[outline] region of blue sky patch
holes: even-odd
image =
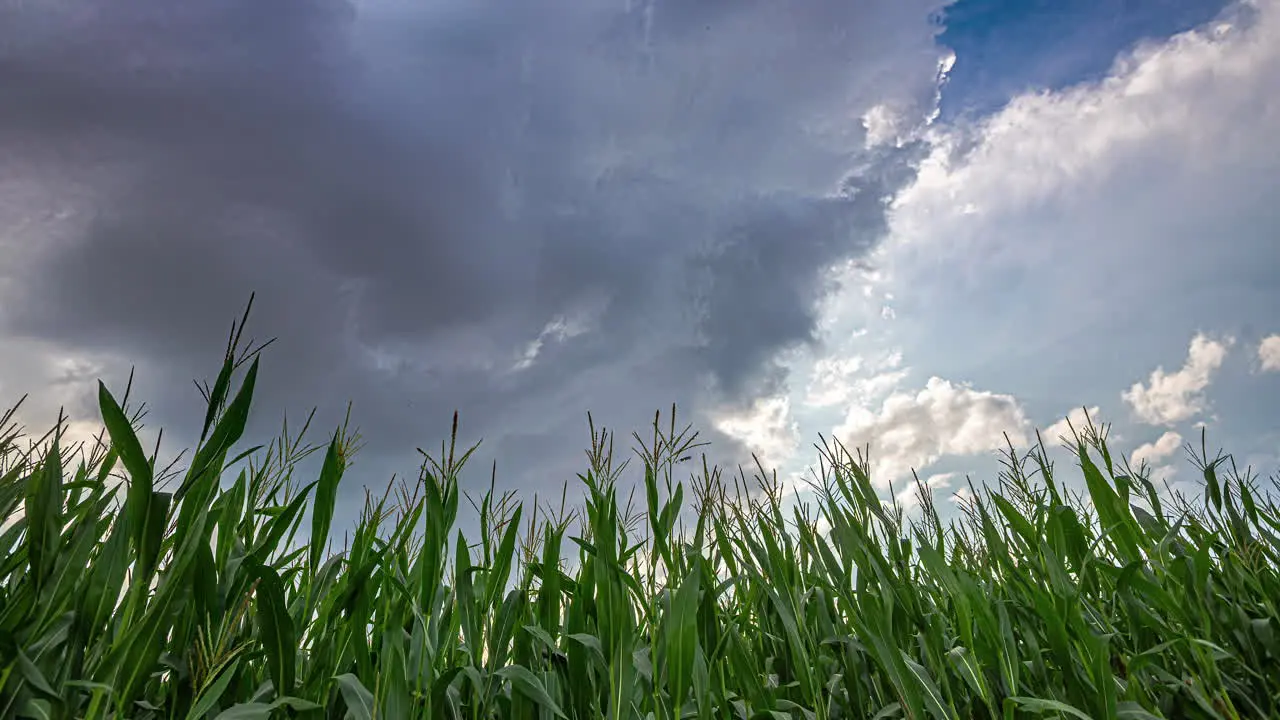
[[[1104,76],[1118,54],[1145,40],[1160,40],[1198,26],[1214,18],[1226,4],[1223,0],[960,0],[945,11],[945,30],[939,41],[956,52],[957,59],[941,101],[941,118],[949,119],[959,115],[980,115],[996,110],[1016,94],[1037,90],[1053,90]]]

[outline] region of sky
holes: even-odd
[[[277,339],[265,354],[249,436],[261,440],[317,407],[317,441],[340,422],[349,402],[366,444],[348,478],[338,519],[354,520],[362,490],[416,470],[416,447],[438,447],[458,409],[462,442],[483,440],[465,484],[480,489],[497,463],[497,486],[547,498],[584,470],[588,411],[625,441],[673,403],[710,443],[710,460],[732,466],[757,456],[797,488],[820,434],[872,450],[874,481],[896,494],[914,470],[944,497],[993,473],[1007,439],[1024,448],[1039,428],[1050,443],[1084,410],[1111,426],[1116,448],[1174,484],[1192,481],[1182,447],[1202,432],[1265,475],[1280,467],[1280,205],[1280,0],[1027,3],[1010,0],[551,1],[516,8],[471,0],[334,0],[267,4],[245,0],[27,2],[0,0],[0,405],[30,393],[22,418],[36,429],[65,409],[81,436],[96,428],[96,379],[121,392],[132,368],[148,409],[146,439],[163,427],[166,449],[190,447],[204,414],[193,380],[214,375],[230,323],[256,292],[250,334]]]

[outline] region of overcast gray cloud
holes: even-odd
[[[746,405],[786,381],[774,361],[780,351],[812,340],[824,268],[870,250],[885,232],[885,201],[913,178],[919,146],[866,148],[862,116],[889,113],[906,126],[923,122],[936,103],[939,61],[934,14],[945,2],[547,2],[513,7],[482,2],[250,2],[246,0],[0,2],[0,330],[12,352],[40,352],[10,366],[88,361],[117,374],[125,363],[138,363],[155,422],[182,431],[196,418],[189,378],[210,372],[228,323],[252,290],[259,295],[254,329],[281,339],[269,353],[259,406],[269,420],[319,404],[334,412],[352,398],[373,458],[391,458],[439,435],[454,407],[511,478],[529,482],[579,464],[587,409],[630,429],[673,400],[693,406]],[[8,375],[6,400],[24,378]]]

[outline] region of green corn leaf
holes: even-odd
[[[284,595],[284,588],[279,577],[272,568],[260,564],[252,568],[258,582],[255,597],[255,609],[260,636],[267,657],[269,673],[278,697],[292,694],[294,688],[297,644],[292,620],[288,613]]]
[[[1068,704],[1053,700],[1030,697],[1015,696],[1007,699],[1006,703],[1012,703],[1028,711],[1041,716],[1050,713],[1063,714],[1083,720],[1093,720],[1090,716],[1077,708]]]
[[[372,694],[360,681],[354,674],[346,673],[334,678],[343,699],[350,715],[355,720],[371,720],[374,714],[374,699]]]
[[[230,684],[239,668],[240,660],[235,658],[229,665],[222,668],[218,675],[205,685],[200,691],[186,716],[187,720],[202,720],[216,705]]]
[[[38,592],[43,588],[52,573],[61,535],[63,494],[61,456],[56,436],[41,468],[31,473],[28,480],[29,488],[25,501],[27,510],[27,556],[31,574]]]
[[[550,696],[542,682],[531,672],[526,668],[516,665],[511,665],[498,670],[496,674],[511,683],[514,692],[518,692],[539,706],[549,711],[555,716],[561,718],[566,717],[559,707]]]
[[[312,521],[310,541],[309,567],[314,574],[319,567],[328,539],[337,496],[337,492],[345,467],[345,461],[342,457],[338,436],[335,434],[328,446],[315,492],[312,508]]]

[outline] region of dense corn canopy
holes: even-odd
[[[944,523],[927,495],[912,518],[879,500],[862,455],[823,445],[810,505],[793,504],[763,472],[750,487],[696,461],[697,436],[660,417],[638,442],[634,480],[615,458],[611,434],[593,428],[578,508],[525,505],[491,490],[475,500],[480,530],[470,539],[458,530],[459,472],[469,455],[452,445],[425,458],[419,477],[370,497],[344,551],[331,553],[329,543],[339,485],[360,439],[345,427],[316,447],[288,431],[265,447],[242,447],[261,348],[243,350],[235,331],[209,399],[202,437],[181,480],[168,485],[136,437],[137,419],[105,386],[98,393],[105,431],[98,446],[73,452],[53,432],[35,444],[22,439],[9,414],[0,425],[0,517],[16,517],[0,534],[0,717],[45,718],[769,718],[1256,718],[1280,716],[1280,511],[1249,473],[1240,474],[1225,457],[1191,456],[1203,476],[1203,498],[1180,499],[1154,487],[1146,472],[1112,460],[1104,432],[1088,426],[1071,440],[1086,491],[1075,496],[1056,478],[1042,443],[1025,454],[1011,448],[998,481],[977,487],[956,521]],[[319,476],[305,483],[294,469],[312,451],[324,454]],[[619,501],[633,484],[644,500]]]

